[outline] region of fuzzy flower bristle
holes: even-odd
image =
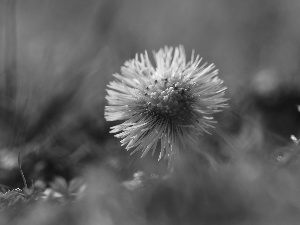
[[[215,122],[211,114],[221,111],[222,108],[227,106],[227,99],[223,98],[226,87],[223,86],[223,81],[217,77],[218,72],[213,64],[208,65],[207,63],[200,65],[202,59],[197,54],[196,58],[193,51],[190,62],[186,62],[186,56],[183,46],[178,46],[173,52],[173,48],[165,47],[157,52],[153,52],[155,62],[154,66],[150,60],[147,53],[136,55],[135,59],[127,61],[121,69],[121,74],[113,74],[116,80],[109,83],[106,98],[109,104],[105,109],[105,117],[107,121],[126,120],[119,125],[112,127],[111,133],[119,133],[114,136],[122,139],[121,141],[122,145],[126,145],[127,150],[134,148],[133,152],[142,151],[142,158],[151,150],[153,155],[159,146],[160,152],[159,158],[170,159],[178,153],[180,148],[187,148],[191,143],[195,143],[199,134],[209,133],[207,129],[211,127]]]

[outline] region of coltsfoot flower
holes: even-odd
[[[197,54],[196,58],[193,51],[190,62],[186,62],[186,56],[183,46],[178,46],[173,52],[173,48],[166,47],[158,51],[153,53],[155,64],[151,62],[147,53],[136,55],[135,59],[127,61],[121,69],[121,74],[113,74],[116,80],[109,83],[106,98],[109,104],[105,109],[105,117],[107,121],[125,120],[122,124],[111,127],[111,133],[119,133],[114,136],[122,139],[121,141],[122,145],[126,145],[126,150],[134,149],[132,153],[142,150],[142,157],[152,150],[152,156],[158,147],[160,150],[159,158],[170,159],[178,153],[181,148],[186,148],[197,141],[199,134],[208,133],[208,128],[213,127],[214,120],[211,114],[221,111],[221,108],[227,106],[227,99],[223,98],[226,87],[223,86],[223,81],[217,77],[218,72],[213,64],[208,65],[207,63],[200,65],[202,59]]]

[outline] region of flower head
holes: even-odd
[[[114,136],[122,139],[121,141],[122,145],[126,145],[127,150],[133,148],[133,152],[142,151],[142,158],[151,150],[153,156],[158,146],[160,149],[159,161],[162,158],[171,158],[178,153],[180,148],[185,148],[191,143],[196,142],[197,138],[199,134],[208,133],[208,128],[213,127],[211,123],[215,123],[211,114],[219,111],[222,107],[226,106],[227,99],[223,98],[225,89],[222,85],[223,81],[217,77],[218,72],[213,64],[209,65],[206,63],[200,65],[202,59],[197,54],[196,58],[193,51],[190,62],[186,62],[186,56],[183,46],[178,46],[173,52],[173,48],[165,47],[165,48],[153,53],[155,64],[150,61],[147,51],[134,59],[127,61],[121,69],[121,74],[113,74],[116,80],[111,82],[108,86],[108,94],[106,97],[109,104],[105,109],[105,118],[109,121],[126,120],[119,125],[112,127],[111,133],[119,133]]]

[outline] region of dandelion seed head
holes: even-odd
[[[134,149],[133,152],[142,151],[142,157],[152,150],[152,155],[160,144],[160,152],[159,159],[164,158],[170,158],[178,153],[180,148],[186,148],[191,142],[195,142],[199,134],[208,133],[208,128],[213,127],[214,120],[211,114],[221,111],[222,108],[227,106],[227,100],[223,96],[226,88],[222,86],[223,81],[217,77],[218,72],[213,64],[208,65],[207,63],[200,65],[202,59],[193,52],[190,61],[186,62],[184,47],[180,46],[174,49],[167,47],[153,53],[155,62],[154,66],[150,60],[147,53],[135,56],[135,59],[127,61],[121,69],[121,74],[114,74],[116,80],[111,82],[108,86],[108,94],[106,97],[109,104],[105,109],[105,116],[108,121],[121,120],[126,120],[119,125],[112,127],[111,133],[118,133],[115,137],[122,138],[121,145],[126,145],[126,149]]]

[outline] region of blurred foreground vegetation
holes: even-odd
[[[271,224],[299,224],[300,210],[300,168],[298,139],[300,135],[300,113],[297,108],[300,104],[300,30],[298,24],[300,17],[300,1],[256,0],[249,1],[227,0],[198,1],[162,0],[147,1],[133,0],[84,0],[32,0],[12,1],[0,0],[0,210],[0,224],[131,224]],[[210,161],[196,153],[183,152],[172,173],[168,173],[166,164],[148,156],[142,159],[137,155],[130,156],[109,132],[109,127],[115,124],[106,122],[103,115],[107,82],[112,79],[111,73],[118,73],[124,61],[134,57],[138,52],[157,50],[165,45],[174,46],[183,43],[189,56],[192,48],[209,62],[214,62],[220,70],[220,76],[228,87],[227,95],[230,99],[230,108],[217,115],[218,124],[212,134],[199,137],[199,149],[210,154]],[[19,169],[18,158],[19,152],[23,174],[26,180],[26,188]],[[295,135],[296,139],[291,140],[290,135]]]

